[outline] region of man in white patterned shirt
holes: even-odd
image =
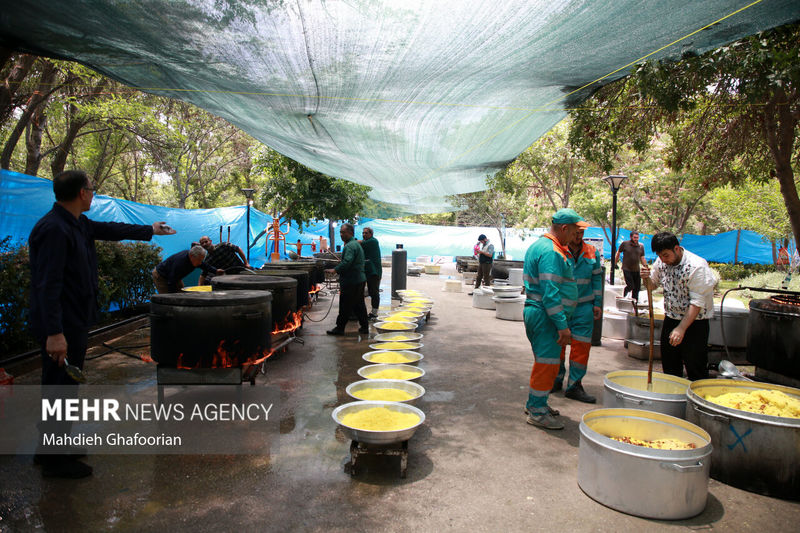
[[[643,266],[640,277],[653,289],[661,285],[664,289],[664,307],[665,315],[660,342],[663,373],[682,377],[684,366],[691,381],[708,378],[708,359],[707,350],[709,331],[709,320],[713,315],[713,291],[716,280],[706,260],[684,249],[674,234],[663,232],[652,237],[651,248],[658,256],[651,270]]]

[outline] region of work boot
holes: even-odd
[[[551,415],[555,417],[560,415],[560,412],[556,409],[555,409],[548,405],[547,407],[548,411]],[[530,414],[527,408],[524,408],[524,414],[529,415],[531,415]]]
[[[562,390],[563,388],[563,381],[559,380],[558,380],[556,381],[555,381],[552,388],[550,392],[551,394]]]
[[[370,331],[368,326],[364,326],[359,328],[358,333],[366,335],[368,335]]]
[[[573,385],[573,386],[566,390],[565,397],[571,399],[586,403],[595,404],[597,399],[593,396],[586,393],[582,386],[580,380]]]
[[[325,332],[329,335],[343,335],[344,333],[345,332],[341,329],[334,327],[336,328],[334,328]]]
[[[564,429],[564,424],[550,413],[550,412],[537,416],[528,415],[526,421],[529,424],[551,430],[557,430]]]
[[[90,476],[93,471],[92,467],[70,456],[58,455],[48,457],[42,461],[42,475],[45,477],[53,477],[71,479],[78,479]]]

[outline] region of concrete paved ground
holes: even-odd
[[[532,358],[522,323],[496,320],[492,311],[474,309],[467,294],[443,293],[443,278],[427,275],[408,279],[408,287],[419,289],[436,300],[431,321],[424,328],[423,384],[428,392],[418,405],[428,416],[425,424],[411,440],[407,479],[399,478],[397,460],[373,461],[353,479],[342,468],[349,456],[349,444],[331,419],[332,408],[348,401],[343,389],[358,378],[356,372],[370,341],[357,335],[352,322],[345,337],[325,336],[335,317],[337,305],[323,323],[306,322],[303,328],[304,346],[297,344],[267,364],[267,375],[259,377],[259,383],[277,386],[281,392],[280,434],[275,448],[260,456],[89,456],[88,461],[96,470],[92,477],[78,481],[43,479],[29,457],[0,457],[0,530],[5,531],[406,531],[660,531],[698,530],[779,532],[796,531],[800,520],[800,504],[753,494],[711,480],[707,508],[696,518],[675,522],[648,520],[623,514],[596,503],[582,492],[576,483],[580,417],[592,407],[554,395],[550,403],[561,411],[568,427],[562,432],[549,432],[527,425],[523,413]],[[88,363],[87,370],[95,383],[155,382],[155,366],[113,353]],[[628,357],[620,341],[604,339],[602,347],[593,347],[585,389],[601,399],[603,375],[616,369],[645,369],[647,364]],[[318,320],[325,314],[331,298],[325,297],[316,304],[309,317]],[[146,329],[127,336],[118,344],[131,345],[148,337]],[[36,382],[36,372],[18,377],[18,382]],[[388,295],[389,271],[385,272],[384,298]]]

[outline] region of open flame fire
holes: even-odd
[[[240,362],[239,357],[236,353],[229,350],[224,346],[225,342],[223,339],[219,344],[211,359],[210,364],[206,365],[202,364],[202,361],[196,361],[193,366],[184,360],[184,354],[182,353],[177,357],[176,367],[180,369],[221,368],[230,368],[234,367],[255,365],[259,364],[271,356],[275,351],[271,349],[261,350],[249,356],[244,360]],[[239,341],[235,341],[233,345],[238,344]]]
[[[290,310],[283,321],[276,324],[271,334],[273,335],[295,331],[297,329],[302,325],[302,317],[303,311],[293,312]]]
[[[321,290],[321,285],[319,285],[315,284],[308,293],[311,296],[315,294]]]

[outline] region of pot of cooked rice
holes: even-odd
[[[687,390],[687,420],[705,429],[711,436],[714,448],[711,460],[711,476],[719,481],[746,490],[785,499],[800,500],[800,389],[766,383],[713,379],[694,381]]]
[[[686,395],[686,390],[691,382],[682,378],[657,372],[652,373],[652,388],[648,391],[647,380],[647,371],[633,370],[620,370],[606,374],[604,380],[603,406],[607,408],[627,408],[640,409],[659,412],[680,418],[685,418],[687,400]]]
[[[373,350],[362,355],[362,359],[369,363],[378,364],[404,364],[415,365],[425,357],[418,352],[409,350]]]
[[[380,401],[358,401],[345,404],[334,409],[332,416],[335,421],[341,428],[346,437],[359,442],[375,444],[389,444],[406,441],[412,437],[416,430],[426,420],[423,412],[415,407],[404,403]]]
[[[415,366],[403,364],[371,364],[359,368],[357,372],[360,377],[367,379],[385,379],[414,380],[420,378],[425,374],[424,370]]]
[[[685,519],[701,513],[706,505],[712,448],[710,436],[705,430],[684,420],[661,413],[635,409],[597,409],[584,414],[580,426],[578,484],[587,495],[602,504],[625,513],[648,518],[672,520]]]

